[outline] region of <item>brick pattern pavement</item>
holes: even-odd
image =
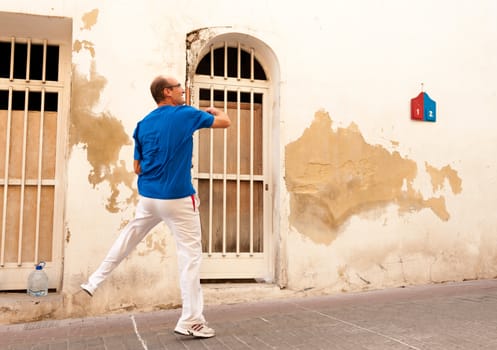
[[[174,334],[172,331],[181,310],[165,310],[156,312],[116,315],[67,320],[51,320],[22,324],[0,326],[0,350],[62,350],[103,349],[107,350],[210,349],[262,349],[389,350],[420,349],[424,350],[487,349],[497,349],[497,280],[486,280],[392,289],[377,291],[265,301],[228,305],[207,306],[206,314],[211,326],[216,329],[217,336],[209,339],[195,339]]]

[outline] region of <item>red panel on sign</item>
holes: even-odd
[[[411,100],[411,119],[416,120],[424,120],[424,94],[422,91],[418,96],[412,99]]]

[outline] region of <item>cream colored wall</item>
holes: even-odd
[[[494,63],[497,57],[495,16],[496,4],[489,1],[479,1],[475,3],[419,2],[408,7],[405,2],[386,1],[378,2],[355,1],[333,6],[326,17],[311,16],[301,28],[314,28],[311,41],[308,29],[289,33],[293,41],[299,43],[299,49],[285,56],[288,67],[297,67],[299,62],[312,62],[297,69],[282,70],[287,90],[282,92],[282,114],[291,113],[292,117],[285,118],[287,139],[285,150],[286,185],[289,192],[288,268],[290,285],[293,289],[344,291],[497,276],[495,239],[497,232],[493,210],[496,200],[497,165],[491,155],[497,151],[496,115],[497,69]],[[409,100],[421,92],[421,83],[437,104],[437,123],[413,122],[409,120]],[[309,85],[297,84],[310,76]],[[291,104],[301,96],[304,103]]]
[[[134,308],[170,307],[179,303],[174,242],[163,226],[154,230],[108,279],[90,303],[77,287],[95,269],[124,225],[132,217],[136,200],[136,180],[132,172],[133,145],[130,139],[136,122],[154,106],[148,91],[149,81],[157,74],[167,72],[181,79],[185,76],[185,36],[189,31],[210,26],[249,34],[266,43],[274,52],[280,63],[278,134],[281,148],[272,151],[280,156],[278,184],[275,241],[280,241],[278,282],[291,289],[333,292],[476,278],[491,278],[497,275],[497,221],[494,211],[497,203],[497,117],[497,27],[497,5],[494,0],[460,1],[334,1],[309,1],[294,7],[283,1],[243,1],[243,10],[231,1],[77,1],[19,0],[1,3],[2,10],[73,18],[73,83],[66,219],[70,239],[65,243],[63,292],[65,305],[54,313],[54,317],[78,316]],[[421,85],[437,103],[437,123],[413,122],[409,119],[409,101],[421,91]]]

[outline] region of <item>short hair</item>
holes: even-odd
[[[165,76],[160,75],[162,76],[157,76],[152,82],[150,86],[150,90],[153,98],[157,104],[161,102],[164,98],[164,96],[163,91],[165,87],[169,86],[169,84]]]

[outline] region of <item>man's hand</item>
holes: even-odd
[[[231,125],[231,121],[228,115],[223,111],[213,107],[207,107],[205,111],[213,115],[214,117],[214,121],[212,125],[211,124],[211,128],[226,128],[230,126]]]

